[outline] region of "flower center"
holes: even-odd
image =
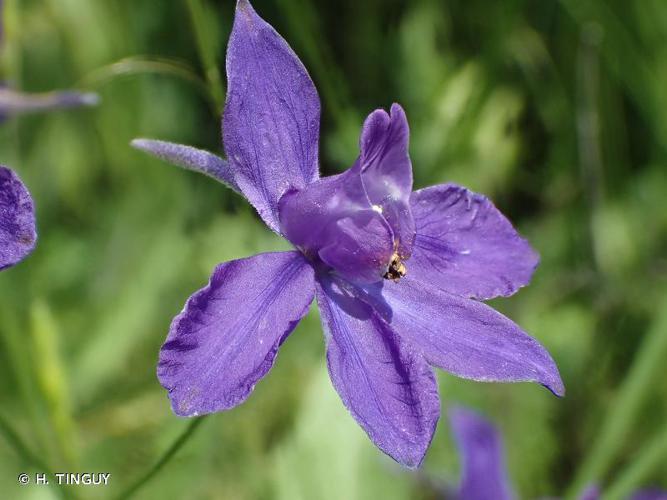
[[[392,257],[391,262],[387,271],[383,276],[384,279],[391,280],[398,282],[401,278],[407,274],[407,268],[396,251]]]

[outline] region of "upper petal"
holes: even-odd
[[[467,500],[509,500],[513,498],[512,488],[509,481],[504,458],[504,451],[501,436],[492,424],[474,412],[457,406],[449,411],[450,424],[460,453],[462,457],[462,477],[459,492],[459,498]]]
[[[0,270],[14,265],[25,258],[34,249],[37,237],[35,225],[35,217],[33,201],[28,191],[15,172],[0,165]]]
[[[428,361],[436,366],[461,377],[486,382],[538,382],[560,397],[564,394],[564,389],[557,367],[546,349],[509,319],[483,303],[451,294],[408,275],[396,283],[386,280],[382,289],[382,298],[387,304],[373,303],[374,307],[389,321],[392,329],[408,341],[419,347]],[[365,300],[375,300],[370,293]]]
[[[290,189],[300,189],[318,178],[318,152],[320,104],[317,92],[304,66],[286,42],[271,26],[258,16],[247,0],[239,0],[227,52],[228,91],[223,120],[223,136],[226,155],[235,172],[235,178],[241,190],[271,228],[278,232],[277,204],[282,195]]]
[[[409,274],[421,281],[430,282],[442,289],[458,295],[480,299],[488,299],[498,296],[509,296],[528,283],[539,261],[539,257],[526,240],[519,235],[509,222],[487,198],[454,184],[446,184],[431,187],[414,192],[411,197],[410,203],[416,226],[416,233],[412,257],[407,264]]]
[[[215,179],[237,192],[240,192],[237,185],[227,161],[214,154],[207,151],[184,145],[163,141],[139,138],[132,141],[131,145],[136,148],[180,167],[202,173]]]
[[[320,308],[327,346],[327,361],[331,380],[346,407],[375,444],[384,452],[400,463],[408,467],[420,466],[431,440],[439,417],[440,407],[436,383],[432,371],[420,354],[412,349],[386,325],[372,309],[339,286],[329,281],[320,281],[316,287],[318,304]]]
[[[366,193],[361,177],[361,167],[358,163],[342,174],[321,179],[301,190],[287,193],[280,201],[279,207],[281,231],[290,241],[314,260],[320,259],[333,268],[342,276],[353,282],[368,283],[380,281],[386,271],[393,252],[393,233],[382,215],[374,209]]]
[[[399,255],[405,260],[410,256],[415,233],[415,227],[409,204],[413,181],[411,161],[409,155],[409,128],[405,112],[399,104],[392,104],[390,115],[380,108],[371,113],[364,123],[360,140],[362,176],[369,198],[374,205],[381,207],[383,215],[393,230]]]
[[[215,270],[208,285],[190,297],[183,311],[173,320],[167,340],[160,351],[158,377],[162,385],[168,390],[174,412],[183,416],[192,416],[229,409],[241,403],[250,395],[255,385],[272,367],[279,347],[307,312],[314,295],[314,280],[312,268],[297,251],[262,254],[221,264]]]

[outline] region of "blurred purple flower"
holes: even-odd
[[[279,348],[307,311],[315,296],[320,309],[327,347],[327,361],[332,382],[349,411],[381,450],[408,467],[419,466],[431,441],[440,412],[439,396],[431,364],[468,379],[499,382],[538,381],[560,396],[565,392],[558,371],[547,351],[511,321],[478,300],[510,295],[529,282],[539,257],[487,198],[450,183],[412,192],[412,169],[408,151],[409,128],[403,108],[394,103],[389,113],[377,109],[366,119],[361,133],[359,158],[346,173],[320,179],[318,171],[320,100],[305,67],[280,35],[257,15],[247,0],[239,0],[227,54],[228,93],[223,120],[223,140],[228,160],[187,146],[144,139],[133,140],[134,146],[180,166],[205,173],[245,196],[272,230],[289,239],[297,251],[262,254],[221,264],[215,269],[208,285],[193,295],[173,322],[160,354],[157,377],[169,393],[174,412],[187,417],[229,409],[243,402],[273,365]]]
[[[597,485],[593,484],[584,489],[584,490],[578,500],[598,500],[600,496],[600,490]]]
[[[461,457],[462,478],[457,492],[459,500],[511,500],[514,496],[509,479],[505,462],[505,453],[501,436],[492,424],[473,411],[460,407],[454,407],[449,412],[450,425]]]
[[[34,208],[31,196],[15,172],[0,165],[0,270],[10,267],[22,260],[34,249],[36,238]]]
[[[630,500],[667,500],[667,492],[655,489],[648,489],[644,490],[634,493],[630,498]]]
[[[42,93],[26,93],[16,90],[10,88],[0,83],[0,122],[10,116],[23,113],[39,112],[56,108],[65,108],[86,105],[88,106],[97,104],[99,99],[96,93],[84,93],[73,91],[54,91]],[[0,0],[0,47],[2,46],[4,33],[4,21],[3,2]]]
[[[461,456],[462,466],[462,478],[455,495],[458,500],[510,500],[514,497],[505,462],[505,454],[500,434],[492,424],[472,410],[460,407],[455,407],[449,411],[450,423],[455,440]],[[667,493],[659,490],[641,490],[630,495],[629,500],[667,500]],[[600,489],[595,485],[591,485],[582,492],[578,500],[598,500],[600,496]]]
[[[34,249],[36,243],[35,218],[33,201],[28,191],[15,172],[0,165],[0,270],[10,267],[22,260]],[[24,93],[0,84],[0,122],[11,115],[84,105],[95,105],[98,101],[98,96],[93,93],[83,93],[71,91],[56,91],[36,94]],[[3,2],[0,0],[0,48],[3,42]]]
[[[75,107],[84,105],[89,106],[99,103],[97,94],[91,93],[84,93],[72,91],[56,91],[41,93],[25,93],[6,87],[0,87],[0,122],[11,115],[44,111],[53,109]]]

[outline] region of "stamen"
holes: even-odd
[[[397,282],[404,276],[406,275],[407,271],[406,267],[403,263],[398,253],[394,253],[391,262],[387,271],[383,276],[383,278]]]

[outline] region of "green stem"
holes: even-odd
[[[46,472],[51,470],[49,466],[33,453],[4,416],[0,413],[0,434],[2,434],[7,442],[14,450],[17,455],[27,464],[42,472]],[[56,481],[51,480],[48,484],[54,488],[62,498],[67,498],[65,491],[60,487]]]
[[[207,15],[204,6],[200,0],[185,0],[190,14],[192,26],[195,35],[199,55],[205,72],[209,87],[209,90],[215,100],[218,112],[221,112],[224,102],[224,96],[225,92],[219,68],[215,47],[216,45],[211,38],[207,22]]]
[[[9,361],[8,366],[13,376],[23,408],[26,412],[37,442],[43,447],[43,453],[48,456],[50,452],[50,434],[47,430],[42,404],[37,389],[37,384],[33,368],[34,364],[30,355],[24,347],[24,329],[19,324],[17,314],[19,306],[8,300],[0,305],[0,317],[2,321],[0,328],[0,337],[4,343]]]
[[[567,493],[567,499],[573,499],[588,484],[599,482],[608,470],[618,452],[626,441],[628,431],[632,426],[641,405],[645,400],[655,381],[660,380],[661,373],[664,368],[664,360],[667,356],[667,296],[664,296],[656,310],[661,311],[645,337],[639,350],[636,354],[631,367],[619,390],[615,402],[610,406],[615,410],[607,413],[607,417],[602,424],[600,432],[589,453],[578,472],[572,485]]]
[[[54,465],[63,466],[68,470],[78,470],[78,438],[76,424],[72,416],[72,412],[70,393],[70,386],[63,360],[60,353],[59,344],[60,331],[55,317],[45,301],[38,299],[33,302],[30,309],[31,325],[29,336],[32,342],[32,351],[34,358],[34,371],[41,398],[45,405],[54,435],[54,442],[57,448],[58,460]]]
[[[310,3],[302,0],[278,0],[278,4],[283,10],[290,26],[290,34],[299,42],[308,66],[317,78],[318,87],[328,107],[327,111],[333,118],[338,128],[343,129],[349,122],[349,116],[354,110],[350,108],[346,82],[321,34],[318,29],[319,21]]]
[[[121,76],[130,76],[146,74],[157,74],[179,78],[193,85],[198,92],[209,102],[215,115],[219,115],[218,103],[205,81],[200,78],[190,66],[179,61],[148,56],[131,56],[94,70],[82,78],[77,86],[86,88],[94,88]]]
[[[603,156],[600,141],[600,120],[598,106],[599,96],[600,65],[599,60],[599,47],[602,35],[599,26],[592,24],[582,26],[577,66],[577,133],[579,160],[581,171],[582,183],[585,189],[588,218],[588,245],[593,268],[599,285],[600,266],[598,257],[599,251],[595,228],[596,218],[603,203]]]
[[[604,32],[604,43],[600,54],[607,70],[618,80],[651,124],[650,130],[664,151],[667,146],[667,135],[665,127],[660,124],[661,115],[653,104],[657,98],[651,84],[656,80],[655,70],[645,56],[645,52],[636,44],[635,40],[624,21],[616,15],[610,5],[606,2],[583,2],[576,0],[559,0],[565,11],[577,24],[585,24],[592,21],[600,25]]]
[[[118,496],[118,500],[125,500],[133,496],[161,470],[163,466],[167,464],[189,439],[205,419],[207,417],[203,416],[192,420],[186,428],[150,469],[134,483]]]
[[[639,486],[660,466],[664,466],[667,456],[667,426],[659,434],[640,450],[635,459],[623,472],[621,472],[603,496],[604,500],[619,500],[626,497]]]

